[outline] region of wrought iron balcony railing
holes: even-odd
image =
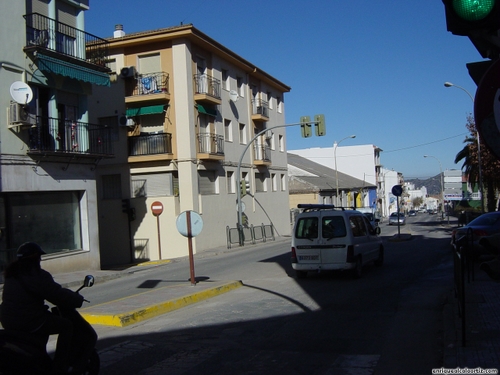
[[[199,153],[207,154],[220,155],[224,155],[224,136],[220,135],[208,133],[200,133],[198,136]]]
[[[260,115],[264,117],[269,117],[269,104],[268,102],[261,99],[253,99],[252,102],[252,115]]]
[[[139,156],[159,154],[172,154],[172,134],[168,133],[161,133],[159,134],[151,134],[147,135],[133,136],[128,138],[129,156]]]
[[[40,153],[63,154],[81,155],[110,157],[114,156],[112,147],[111,136],[111,128],[106,126],[75,121],[62,120],[55,118],[36,116],[36,123],[29,130],[29,153]]]
[[[93,35],[37,13],[32,13],[24,16],[26,23],[26,45],[25,49],[43,49],[54,52],[82,61],[95,65],[102,68],[106,68],[106,64],[109,54],[109,43],[105,40]]]
[[[254,160],[256,161],[267,162],[271,162],[271,148],[267,145],[259,144],[255,143],[254,146]]]
[[[213,97],[219,99],[221,98],[221,85],[219,80],[209,75],[205,74],[197,74],[194,76],[195,86],[195,94],[205,94]]]
[[[138,76],[137,83],[134,87],[132,94],[133,96],[142,95],[147,95],[151,94],[164,93],[169,94],[169,74],[165,72],[156,72],[158,73],[143,74]]]

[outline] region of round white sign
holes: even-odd
[[[197,212],[193,211],[184,211],[177,216],[176,223],[177,229],[181,235],[185,237],[190,237],[188,236],[194,237],[200,234],[203,228],[203,220],[201,216]],[[188,224],[187,220],[188,213],[190,217],[190,228],[188,228]]]

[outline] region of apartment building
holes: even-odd
[[[203,218],[203,230],[193,241],[194,252],[227,244],[227,228],[236,228],[238,179],[247,182],[251,189],[242,200],[244,204],[243,223],[248,226],[266,224],[274,227],[278,235],[289,234],[286,139],[284,128],[276,127],[285,124],[284,95],[291,88],[203,33],[192,25],[181,25],[162,29],[127,34],[125,25],[117,25],[111,37],[106,39],[109,45],[108,65],[111,70],[111,87],[95,89],[88,106],[93,121],[111,128],[118,145],[114,159],[102,161],[97,169],[98,178],[100,246],[103,265],[116,264],[139,259],[166,259],[188,255],[187,240],[177,231],[177,219],[183,211],[195,211]],[[116,236],[117,224],[123,229],[123,220],[127,221],[127,235]],[[160,214],[153,212],[153,206],[159,207]],[[236,176],[239,165],[242,176]]]
[[[89,121],[88,98],[96,86],[109,87],[109,70],[106,66],[108,42],[84,31],[84,14],[89,5],[88,0],[73,1],[53,0],[3,1],[0,16],[0,108],[2,114],[0,118],[0,258],[3,264],[13,259],[17,247],[28,240],[38,242],[47,254],[43,258],[44,268],[61,272],[79,269],[99,269],[100,263],[96,174],[99,161],[114,157],[113,144],[109,129]]]
[[[363,196],[358,195],[354,198],[351,193],[343,189],[339,189],[339,196],[337,197],[336,204],[344,204],[355,199],[357,207],[369,207],[378,212],[382,213],[382,202],[380,198],[381,165],[380,158],[381,149],[374,145],[339,146],[335,142],[332,147],[315,148],[311,148],[296,150],[289,150],[288,153],[299,155],[312,161],[356,178],[366,182],[367,186],[371,184],[377,186],[376,190],[369,190],[369,194]]]

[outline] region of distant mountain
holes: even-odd
[[[424,186],[426,187],[428,195],[433,196],[437,196],[441,194],[441,179],[439,174],[437,175],[424,180],[419,178],[413,179],[405,179],[404,181],[406,182],[413,183],[415,187],[415,189],[419,189]]]

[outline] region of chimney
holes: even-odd
[[[116,26],[115,24],[114,38],[117,38],[125,36],[125,32],[123,30],[123,25],[121,24],[117,24]]]

